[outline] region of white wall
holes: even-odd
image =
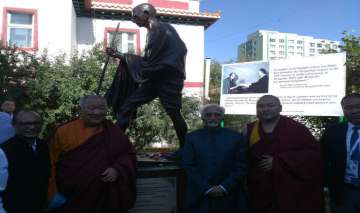
[[[136,24],[135,24],[130,21],[106,20],[108,19],[98,19],[82,17],[77,17],[77,43],[79,51],[86,50],[90,49],[94,44],[104,42],[104,36],[105,28],[116,28],[117,24],[120,22],[119,28],[132,29],[139,29]],[[140,31],[140,49],[143,50],[146,42],[146,28],[141,28]]]
[[[55,5],[53,1],[46,0],[42,0],[41,9],[38,11],[39,15],[39,49],[48,48],[49,54],[51,55],[63,52],[71,54],[73,41],[72,42],[73,34],[72,30],[74,29],[72,22],[74,12],[72,2],[71,0],[62,0],[62,4],[59,3]]]
[[[61,0],[61,4],[50,0],[33,0],[29,1],[19,0],[1,0],[0,3],[1,14],[0,15],[0,22],[2,25],[3,11],[3,7],[25,8],[30,9],[36,9],[38,16],[38,46],[40,51],[47,47],[49,54],[56,54],[59,52],[64,52],[71,53],[72,49],[72,45],[77,45],[74,43],[74,39],[73,30],[77,27],[72,24],[72,20],[75,16],[75,12],[73,8],[72,0]]]
[[[184,81],[191,83],[196,82],[194,83],[204,82],[204,40],[204,26],[178,25],[173,25],[182,39],[185,43],[187,47],[188,51],[186,59],[186,80]],[[203,87],[186,87],[184,90],[185,94],[191,96],[198,96],[198,97],[203,95]]]

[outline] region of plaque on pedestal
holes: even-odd
[[[137,199],[134,208],[129,211],[129,213],[182,213],[182,199],[184,192],[184,176],[179,167],[175,165],[165,165],[161,163],[158,164],[148,165],[145,166],[140,164],[138,173],[137,184]]]

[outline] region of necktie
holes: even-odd
[[[350,140],[350,146],[351,148],[356,144],[354,143],[358,140],[359,136],[358,130],[360,130],[360,126],[354,126],[352,130],[353,130]]]
[[[359,134],[360,126],[354,126],[353,129],[353,133],[351,134],[350,143],[350,147],[351,153],[350,151],[350,156],[351,160],[353,158],[360,160],[360,147],[358,146],[356,146],[356,141],[359,140]],[[355,146],[357,147],[354,147]]]

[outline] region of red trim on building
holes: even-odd
[[[189,8],[189,4],[188,2],[184,2],[169,0],[148,0],[148,2],[156,7],[166,8],[177,9],[184,10],[188,10]]]
[[[4,7],[3,12],[2,34],[2,36],[1,38],[5,45],[7,45],[7,15],[9,12],[24,13],[28,14],[32,14],[34,18],[33,41],[33,47],[29,48],[18,48],[18,49],[26,51],[34,51],[38,50],[38,14],[36,9],[18,8],[8,7]]]
[[[120,4],[132,5],[133,1],[134,0],[91,0],[94,1],[104,3]]]
[[[184,87],[188,88],[193,87],[204,87],[204,83],[202,82],[184,82]]]
[[[91,10],[89,9],[91,9],[91,1],[93,0],[84,0],[84,5],[85,9]]]
[[[121,32],[126,32],[135,33],[136,35],[136,51],[135,49],[136,54],[140,54],[140,33],[139,29],[122,28],[119,28],[118,31]],[[115,32],[116,30],[116,28],[110,28],[106,27],[104,31],[104,47],[106,47],[108,42],[107,39],[107,34],[110,32]]]

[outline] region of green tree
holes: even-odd
[[[31,99],[26,104],[27,107],[37,109],[43,116],[45,123],[45,136],[58,124],[62,123],[78,115],[78,104],[79,98],[85,95],[94,94],[102,67],[105,55],[101,50],[101,45],[97,45],[88,52],[76,53],[68,60],[66,54],[60,54],[51,60],[45,51],[38,59],[38,63],[35,76],[28,81],[28,85],[27,96]],[[110,83],[113,74],[116,68],[116,63],[112,63],[108,68],[108,72],[106,76],[102,90],[102,95]]]
[[[10,96],[18,100],[18,105],[21,106],[28,98],[25,91],[27,90],[27,83],[30,79],[34,78],[36,69],[38,64],[35,56],[24,51],[20,51],[14,46],[4,46],[0,40],[0,103],[6,96]]]
[[[128,130],[128,133],[135,143],[138,150],[144,148],[145,146],[155,142],[160,142],[165,141],[170,144],[177,145],[178,141],[175,130],[173,124],[171,120],[162,107],[159,100],[155,98],[155,100],[149,103],[138,108],[137,114],[137,118],[131,124]],[[186,121],[188,126],[189,132],[195,130],[201,126],[201,120],[198,113],[200,104],[200,100],[198,98],[190,97],[183,97],[182,101],[183,103],[182,113]]]
[[[353,35],[352,35],[347,32],[343,32],[344,36],[342,40],[343,42],[343,46],[341,46],[342,51],[346,51],[346,69],[347,71],[346,82],[347,88],[346,86],[346,91],[348,94],[351,93],[360,92],[360,37]]]

